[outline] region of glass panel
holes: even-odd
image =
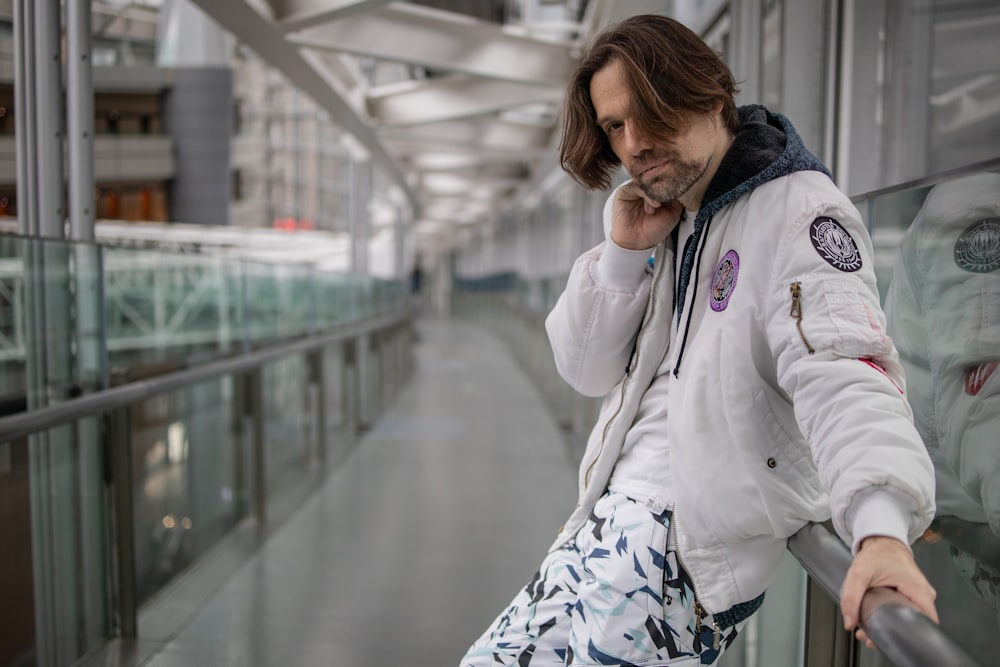
[[[771,109],[782,109],[782,71],[783,39],[782,26],[783,4],[782,0],[771,0],[767,5],[763,14],[761,27],[761,84],[762,104]]]
[[[0,598],[5,602],[0,607],[0,665],[14,665],[28,662],[34,655],[35,632],[34,617],[35,606],[33,584],[30,467],[26,440],[0,444],[0,524],[3,528],[3,546],[0,571]]]
[[[710,46],[722,55],[723,59],[729,62],[733,55],[731,47],[732,36],[731,33],[731,21],[729,11],[727,8],[719,18],[706,32],[703,36],[704,41]]]
[[[0,235],[0,396],[3,402],[5,414],[22,410],[26,399],[25,354],[25,339],[26,308],[24,288],[24,242],[19,238]]]
[[[4,602],[0,611],[0,665],[69,664],[97,646],[111,631],[105,591],[108,585],[105,575],[107,565],[101,447],[96,420],[90,420],[0,444],[0,523],[3,527],[3,549],[0,558],[0,597]]]
[[[228,376],[149,399],[133,406],[130,412],[134,485],[135,544],[138,597],[140,604],[146,601],[196,558],[218,540],[247,513],[248,500],[243,481],[244,459],[240,416],[235,409],[232,378]]]
[[[346,402],[344,379],[345,368],[344,359],[344,349],[342,344],[336,344],[325,347],[322,354],[323,372],[326,385],[325,426],[327,434],[342,434],[347,425]],[[336,461],[341,453],[340,449],[346,442],[346,438],[328,437],[327,442],[327,461]]]
[[[106,323],[110,362],[118,377],[116,383],[162,373],[186,366],[189,360],[223,356],[241,347],[243,321],[243,299],[242,268],[239,262],[205,255],[157,250],[112,247],[106,249],[105,275]]]
[[[876,264],[880,270],[889,332],[899,350],[907,379],[907,392],[917,426],[935,464],[937,483],[937,519],[913,551],[938,592],[937,603],[943,630],[985,664],[993,664],[1000,647],[1000,445],[1000,307],[1000,173],[985,172],[862,202],[876,241]],[[868,664],[881,664],[875,656],[867,654]]]
[[[0,234],[0,417],[198,364],[280,338],[296,337],[401,306],[407,298],[404,283],[195,253],[148,248],[105,247]],[[70,664],[113,634],[109,548],[112,532],[104,513],[110,503],[102,419],[95,418],[10,442],[0,442],[0,519],[5,529],[0,584],[5,612],[0,613],[0,664]],[[232,377],[223,377],[135,404],[129,409],[138,603],[147,601],[248,513],[249,444],[253,435],[239,407],[245,404]],[[297,357],[270,364],[264,369],[268,481],[294,480],[316,457],[315,404],[304,359]],[[342,348],[337,344],[326,354],[328,423],[343,424]]]
[[[1000,28],[1000,5],[994,0],[971,2],[963,0],[939,0],[930,4],[933,18],[930,42],[920,46],[933,54],[930,66],[930,87],[927,102],[930,108],[930,153],[926,173],[933,173],[994,157],[1000,144],[1000,51],[997,47],[997,32]]]
[[[93,317],[99,310],[100,249],[96,246],[0,235],[0,379],[0,401],[4,406],[3,414],[21,411],[28,405],[39,408],[53,401],[61,401],[101,387],[104,383],[101,332]]]
[[[247,319],[249,338],[253,341],[276,340],[312,331],[315,326],[315,311],[312,306],[315,302],[314,284],[310,270],[304,267],[248,263],[245,268],[246,276]]]
[[[948,0],[902,1],[878,0],[854,5],[854,43],[849,46],[852,66],[846,92],[853,107],[841,130],[850,146],[849,193],[868,192],[996,157],[1000,139],[1000,51],[995,44],[1000,22],[1000,5],[994,0]]]
[[[88,420],[0,445],[0,502],[5,530],[10,528],[11,540],[5,538],[0,599],[17,601],[4,606],[11,615],[2,619],[1,664],[11,664],[16,657],[39,662],[68,664],[92,648],[110,632],[106,598],[107,584],[106,523],[104,511],[104,460],[98,420]],[[66,400],[103,388],[106,378],[99,314],[100,249],[94,245],[6,236],[0,240],[0,386],[0,417]]]
[[[406,296],[404,283],[318,270],[306,265],[287,265],[245,261],[206,254],[116,247],[106,249],[105,291],[107,306],[105,315],[110,360],[115,384],[160,374],[234,353],[240,349],[316,332],[322,328],[388,311],[404,303]],[[0,268],[0,336],[17,303],[5,296],[10,282]],[[5,341],[0,337],[0,356]]]
[[[286,358],[265,365],[263,369],[263,392],[265,423],[265,443],[268,495],[280,490],[284,479],[295,476],[310,465],[315,451],[310,425],[312,423],[307,380],[309,375],[305,358],[300,355]]]

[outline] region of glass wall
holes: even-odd
[[[310,399],[308,394],[309,384],[302,379],[310,377],[305,357],[298,355],[267,364],[263,369],[263,382],[267,390],[264,396],[265,424],[265,439],[271,445],[267,449],[268,490],[280,488],[282,480],[294,479],[312,463],[318,459],[311,419]]]
[[[783,96],[783,79],[782,75],[783,63],[783,0],[769,0],[764,2],[761,26],[761,103],[771,109],[780,110],[782,106]]]
[[[877,248],[889,333],[898,347],[907,378],[907,392],[917,426],[935,464],[937,484],[937,517],[930,528],[913,550],[938,593],[937,604],[943,629],[984,664],[993,664],[1000,647],[1000,373],[995,373],[1000,363],[1000,170],[977,173],[880,196],[861,202],[874,236],[882,241]],[[879,659],[865,653],[872,665]]]
[[[128,636],[129,612],[150,601],[245,518],[266,516],[268,504],[289,508],[322,476],[319,464],[346,450],[353,434],[347,427],[347,407],[374,419],[407,372],[407,327],[393,324],[303,353],[290,353],[239,375],[221,375],[131,403],[126,407],[22,437],[9,430],[0,436],[0,600],[0,665],[68,665],[120,632]],[[305,264],[290,266],[193,253],[116,247],[0,235],[0,417],[13,416],[130,383],[155,383],[160,376],[359,321],[377,315],[404,316],[409,299],[402,284],[318,270]],[[375,335],[380,345],[357,344]],[[349,363],[343,350],[354,350]]]
[[[1000,146],[1000,50],[996,46],[996,35],[1000,25],[1000,4],[992,0],[928,0],[922,1],[878,0],[849,3],[848,37],[843,46],[847,66],[840,90],[845,99],[841,109],[841,156],[849,167],[847,187],[851,195],[867,192],[996,157]]]
[[[30,465],[26,440],[0,444],[0,524],[3,528],[3,546],[0,558],[0,586],[5,602],[0,609],[0,664],[10,665],[30,654],[34,646],[34,612],[31,515],[30,508]]]
[[[233,525],[246,516],[249,499],[244,476],[245,464],[239,412],[234,404],[233,378],[225,377],[152,398],[134,405],[130,410],[136,567],[139,604],[143,603],[223,536]]]

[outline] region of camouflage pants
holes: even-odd
[[[711,665],[732,643],[746,618],[758,607],[762,598],[744,605],[736,623],[716,630],[711,616],[699,623],[695,617],[692,584],[667,545],[672,512],[655,513],[620,494],[608,493],[598,501],[589,520],[570,543],[546,557],[536,575],[469,650],[460,667],[479,667],[559,665],[577,666],[612,665],[622,666]]]

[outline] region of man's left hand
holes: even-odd
[[[919,611],[936,623],[940,622],[934,604],[936,592],[919,569],[909,548],[896,538],[873,536],[863,539],[845,578],[841,593],[841,607],[846,631],[856,630],[856,637],[874,650],[874,645],[863,630],[858,625],[860,619],[861,599],[870,588],[885,587],[894,589],[911,601]]]

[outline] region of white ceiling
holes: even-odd
[[[494,13],[498,3],[476,0],[421,0],[421,4],[383,0],[193,0],[206,13],[326,109],[337,124],[354,136],[412,204],[414,232],[448,243],[456,226],[486,223],[511,206],[553,170],[559,106],[567,79],[579,58],[581,46],[601,28],[624,15],[663,10],[667,0],[589,0],[579,21],[567,17],[578,12],[579,0],[535,0],[523,3],[535,15],[504,24],[470,15]]]

